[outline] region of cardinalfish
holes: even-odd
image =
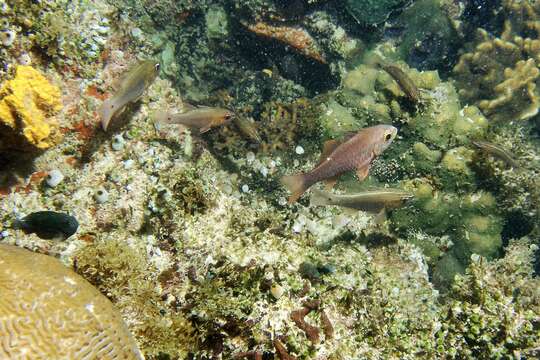
[[[306,190],[319,181],[325,181],[328,189],[333,187],[339,176],[345,172],[355,169],[359,181],[364,180],[368,175],[370,166],[374,159],[382,153],[392,142],[396,136],[398,130],[394,127],[389,125],[379,125],[365,128],[354,134],[345,138],[342,142],[335,140],[330,140],[325,142],[319,163],[315,168],[306,173],[302,173],[290,176],[284,176],[281,180],[292,194],[289,198],[289,203],[295,202]]]
[[[518,168],[518,164],[511,154],[506,150],[499,145],[483,141],[472,141],[473,144],[486,153],[494,157],[503,161],[508,165],[513,168]]]
[[[384,64],[383,63],[382,67],[397,83],[408,99],[415,104],[419,102],[420,98],[420,92],[418,88],[409,76],[400,68],[394,65]]]
[[[120,84],[119,90],[110,98],[104,101],[98,112],[100,117],[103,130],[106,131],[112,119],[124,110],[127,105],[136,101],[142,96],[145,91],[154,81],[158,75],[160,66],[156,61],[148,60],[140,63],[129,70]]]
[[[208,131],[212,128],[226,124],[235,117],[234,113],[226,109],[209,107],[195,107],[191,105],[186,105],[190,109],[186,112],[173,114],[168,112],[161,112],[156,115],[156,122],[159,124],[181,124],[193,130],[197,130],[200,135]]]
[[[314,190],[310,200],[311,206],[319,206],[334,205],[363,211],[373,213],[379,213],[383,210],[388,210],[397,208],[405,204],[405,202],[414,197],[411,193],[398,189],[387,188],[383,189],[371,190],[353,194],[338,195],[319,190]]]

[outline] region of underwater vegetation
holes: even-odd
[[[174,1],[120,0],[34,1],[0,0],[0,127],[0,288],[6,289],[8,306],[0,306],[0,321],[27,313],[19,299],[50,300],[41,316],[63,322],[49,335],[73,341],[68,350],[43,346],[39,337],[26,342],[28,348],[52,358],[58,353],[97,343],[92,349],[123,353],[126,358],[167,359],[500,359],[540,357],[540,297],[538,279],[540,255],[540,178],[537,41],[538,4],[534,1],[464,1],[186,0]],[[116,331],[114,342],[90,337],[96,329]],[[109,325],[81,321],[89,312],[106,317]],[[22,275],[35,285],[28,291],[10,283]],[[73,338],[58,332],[66,329],[85,334]],[[34,288],[51,297],[24,294]],[[65,314],[79,317],[66,325]]]

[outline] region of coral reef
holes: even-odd
[[[67,0],[43,1],[38,2],[14,0],[3,0],[4,8],[2,12],[6,23],[2,25],[1,31],[9,30],[14,32],[15,38],[2,59],[3,66],[0,72],[0,80],[5,70],[18,62],[23,63],[31,59],[37,60],[41,57],[61,67],[77,72],[81,71],[91,74],[96,70],[92,65],[100,55],[110,31],[109,20],[105,14],[109,7],[104,3],[82,0],[73,1]]]
[[[147,359],[270,359],[455,358],[538,357],[540,296],[532,268],[538,254],[540,214],[538,141],[529,122],[499,124],[488,120],[515,110],[534,110],[536,58],[516,51],[508,64],[503,50],[479,56],[490,66],[477,68],[461,58],[471,71],[455,84],[446,76],[458,34],[476,22],[458,25],[462,10],[458,2],[434,1],[333,2],[321,0],[147,1],[0,1],[0,12],[7,14],[1,33],[4,84],[17,78],[14,70],[41,71],[63,87],[56,98],[65,108],[56,115],[64,141],[37,154],[33,162],[21,162],[0,173],[0,242],[54,255],[70,266],[113,302]],[[332,206],[311,206],[305,198],[290,206],[278,178],[315,166],[325,140],[346,137],[350,131],[382,123],[399,128],[395,141],[372,165],[369,178],[359,183],[353,174],[344,174],[332,192],[347,193],[385,187],[402,189],[415,195],[405,206],[376,215]],[[140,99],[118,116],[118,126],[106,133],[99,128],[97,110],[121,73],[144,58],[160,61],[160,74]],[[161,111],[181,112],[190,105],[226,108],[238,117],[201,135],[181,126],[159,127],[155,119]],[[38,210],[72,215],[80,226],[63,241],[47,240],[13,225]],[[523,42],[525,54],[534,53],[535,23],[536,3],[504,0],[509,43]],[[513,152],[516,163],[512,168],[475,147],[477,141],[492,142]],[[483,80],[466,78],[495,68],[490,88],[474,90]],[[494,21],[485,35],[494,45],[501,36]],[[493,101],[504,95],[489,111],[483,100]],[[358,21],[346,13],[357,7]],[[503,93],[514,84],[520,93]]]
[[[536,2],[524,1],[504,0],[502,6],[506,15],[503,32],[499,36],[495,36],[482,29],[477,29],[477,38],[471,45],[471,50],[463,54],[453,70],[458,85],[460,97],[466,102],[474,103],[491,119],[504,122],[529,119],[538,113],[538,99],[537,80],[540,73],[537,67],[539,59],[539,16],[540,8]]]
[[[8,149],[12,148],[25,150],[32,149],[46,149],[58,142],[59,134],[59,124],[54,116],[62,109],[60,89],[51,83],[37,70],[29,66],[20,65],[16,69],[16,73],[14,78],[5,82],[0,88],[0,123],[3,129],[0,141],[0,149]]]
[[[45,255],[38,254],[10,245],[0,244],[0,287],[2,291],[0,302],[0,325],[3,331],[4,344],[0,350],[1,357],[10,359],[27,357],[36,358],[76,358],[83,354],[89,358],[112,359],[120,358],[131,359],[143,359],[142,355],[124,323],[111,303],[85,280],[55,259]]]

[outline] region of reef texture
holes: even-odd
[[[504,0],[502,6],[505,16],[504,28],[500,36],[495,36],[482,29],[477,29],[477,39],[473,42],[471,50],[463,54],[453,70],[457,81],[460,97],[466,102],[476,104],[486,116],[498,121],[509,121],[530,119],[538,113],[539,105],[539,91],[537,87],[540,72],[538,68],[540,57],[540,6],[538,2],[528,1]]]
[[[0,332],[2,336],[2,346],[0,346],[0,357],[7,359],[21,359],[25,358],[40,359],[144,359],[122,319],[109,301],[85,280],[55,259],[46,255],[36,254],[24,249],[0,243],[0,288],[2,295],[0,299]]]
[[[479,104],[463,104],[453,81],[444,79],[437,70],[421,71],[415,68],[416,38],[426,50],[439,23],[445,26],[443,40],[451,42],[451,29],[439,2],[420,0],[400,14],[421,10],[411,25],[403,47],[391,36],[375,40],[331,1],[170,1],[110,0],[110,7],[98,1],[79,4],[98,9],[96,17],[112,24],[93,60],[60,72],[58,65],[77,57],[53,53],[55,67],[40,50],[35,52],[33,65],[62,84],[64,110],[57,115],[64,141],[35,156],[30,170],[18,163],[13,172],[0,172],[0,241],[54,255],[79,273],[115,304],[147,359],[274,358],[286,359],[439,358],[470,359],[538,357],[540,300],[534,268],[539,252],[540,197],[538,144],[526,122],[491,123]],[[360,183],[351,174],[342,175],[333,192],[348,193],[387,186],[406,190],[415,196],[402,207],[377,216],[333,206],[312,206],[309,191],[294,205],[287,205],[288,194],[278,181],[282,175],[309,170],[317,164],[323,142],[381,122],[399,127],[398,138],[372,165],[368,178]],[[104,133],[98,126],[96,111],[125,70],[142,59],[159,59],[162,73],[137,102],[118,117],[116,130]],[[200,135],[178,125],[155,126],[156,114],[163,110],[184,111],[189,103],[229,108],[239,119]],[[41,209],[69,213],[79,221],[78,231],[66,241],[45,240],[12,227],[13,221]],[[503,161],[478,151],[473,141],[489,140],[511,151],[519,167],[510,169]],[[309,35],[317,51],[296,48],[297,37]],[[399,68],[408,81],[398,81],[383,69],[389,65]],[[427,11],[438,14],[425,32],[418,30]],[[8,23],[17,23],[20,14],[11,1]],[[53,171],[63,176],[53,187],[45,177]],[[264,34],[241,24],[261,24]],[[393,0],[392,10],[399,10],[406,2]],[[29,51],[28,42],[23,41],[20,50]],[[438,55],[450,48],[443,44]],[[526,58],[522,64],[534,70]]]
[[[2,129],[0,140],[0,149],[7,149],[13,148],[18,149],[46,149],[58,142],[59,132],[58,123],[54,116],[62,109],[60,89],[51,83],[37,70],[29,66],[19,65],[16,69],[15,78],[7,81],[0,86],[0,125]]]

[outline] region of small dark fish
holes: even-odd
[[[22,229],[26,234],[34,233],[39,237],[43,239],[58,239],[65,240],[74,234],[77,230],[79,225],[77,220],[74,217],[67,214],[51,211],[39,211],[30,214],[23,218],[15,221],[14,227]]]
[[[236,125],[240,131],[242,135],[243,135],[248,139],[252,141],[257,143],[261,143],[262,141],[257,131],[255,124],[247,118],[243,116],[236,116],[233,121]]]
[[[506,150],[500,146],[495,144],[483,141],[472,141],[473,144],[486,153],[494,157],[503,161],[508,165],[513,168],[517,168],[519,167],[518,163],[514,160],[513,156]]]
[[[417,87],[409,76],[400,68],[394,65],[389,65],[383,64],[382,67],[398,84],[409,100],[415,103],[418,103],[420,99],[420,93]]]
[[[314,190],[311,199],[311,205],[316,206],[336,205],[372,213],[378,213],[384,209],[388,210],[402,206],[405,202],[413,197],[411,193],[398,189],[388,189],[371,190],[353,194],[347,194],[339,195],[319,190]]]
[[[289,203],[295,202],[309,187],[318,182],[324,180],[330,188],[334,185],[338,177],[345,172],[356,169],[358,179],[362,182],[368,175],[370,166],[373,160],[378,156],[391,144],[397,133],[397,129],[390,125],[379,125],[371,127],[365,128],[350,136],[341,143],[335,140],[327,141],[324,146],[319,164],[314,169],[307,173],[302,173],[290,176],[286,176],[282,177],[281,181],[289,190],[292,194],[289,198]]]
[[[157,124],[180,124],[199,131],[200,134],[204,133],[212,128],[223,125],[233,119],[235,114],[227,109],[207,107],[196,107],[184,113],[178,113],[174,114],[167,112],[158,112],[155,118]]]
[[[144,92],[154,81],[158,75],[160,66],[156,61],[148,60],[140,63],[129,70],[121,83],[120,87],[114,96],[104,101],[98,112],[100,117],[103,130],[106,131],[111,120],[117,115],[125,109],[126,105],[136,101],[142,96]]]

